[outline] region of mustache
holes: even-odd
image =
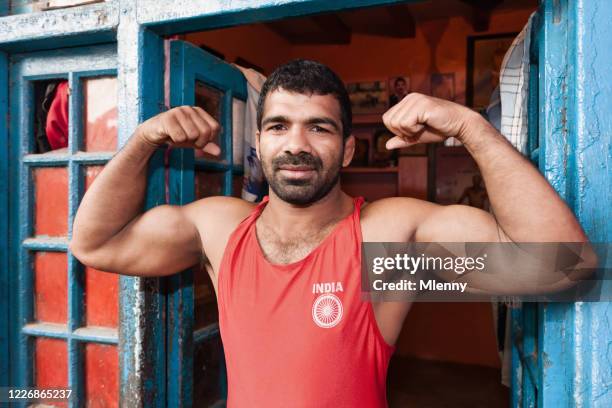
[[[282,166],[288,165],[293,166],[307,166],[316,169],[322,168],[322,160],[308,153],[304,152],[300,152],[300,153],[296,155],[290,154],[285,154],[272,160],[272,166],[274,170],[278,170]]]

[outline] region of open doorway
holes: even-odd
[[[381,115],[408,92],[419,92],[455,101],[482,112],[495,85],[501,60],[516,33],[520,31],[538,5],[536,0],[498,1],[438,0],[410,4],[371,8],[193,33],[181,37],[224,60],[268,75],[280,64],[296,58],[314,59],[328,65],[346,82],[353,105],[354,133],[359,142],[353,164],[342,172],[341,181],[344,191],[353,196],[363,196],[369,201],[396,196],[414,197],[443,204],[464,203],[486,209],[486,200],[476,193],[481,189],[477,167],[465,149],[458,143],[414,147],[390,154],[383,147],[389,135],[382,123]],[[388,377],[388,400],[391,407],[509,406],[509,395],[500,352],[503,348],[503,330],[496,330],[498,320],[505,324],[489,303],[416,303],[409,313],[397,342]],[[214,294],[208,282],[195,281],[196,306],[211,310]],[[198,196],[214,195],[220,192],[221,181],[210,183],[211,177],[204,174],[206,188]],[[482,44],[483,54],[475,55],[475,44]]]

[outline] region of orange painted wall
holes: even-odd
[[[239,56],[262,67],[268,74],[279,64],[295,58],[305,58],[318,60],[330,66],[347,82],[387,78],[398,75],[410,76],[412,91],[426,93],[430,91],[430,73],[455,73],[456,102],[465,103],[466,62],[467,56],[467,37],[476,34],[467,20],[461,16],[446,19],[430,20],[417,25],[416,37],[412,39],[392,39],[378,36],[354,34],[350,45],[292,45],[284,39],[262,25],[245,26],[187,35],[186,39],[197,44],[204,44],[223,53],[227,61],[232,62]],[[497,351],[491,306],[487,303],[440,303],[434,304],[416,303],[409,314],[397,343],[397,354],[426,359],[483,365],[493,367],[500,367]],[[491,18],[489,31],[477,35],[521,31],[533,9],[506,11],[495,12]]]
[[[284,39],[262,25],[245,25],[225,29],[194,33],[185,36],[186,40],[199,45],[205,45],[224,54],[226,61],[233,62],[239,56],[263,68],[268,75],[277,66],[291,59],[291,45]]]

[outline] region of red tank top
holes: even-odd
[[[230,236],[220,267],[218,281],[219,325],[226,358],[228,381],[228,407],[386,407],[386,378],[389,361],[395,347],[387,344],[379,331],[371,303],[361,300],[361,246],[360,211],[363,197],[354,198],[354,212],[339,222],[322,242],[302,260],[286,265],[271,264],[265,257],[256,236],[255,222],[268,201],[267,196]]]

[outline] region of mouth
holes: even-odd
[[[311,176],[315,171],[314,167],[306,166],[294,166],[284,165],[280,166],[278,171],[285,176],[289,178],[296,179],[307,178]]]

